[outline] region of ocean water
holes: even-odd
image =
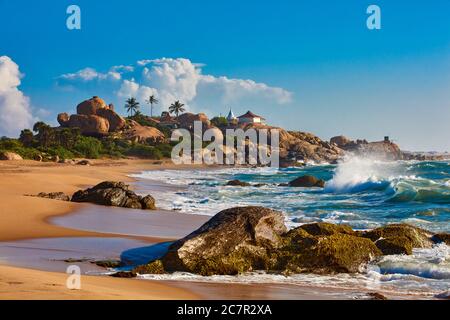
[[[425,162],[411,161],[388,162],[367,158],[350,157],[335,165],[311,165],[306,167],[278,169],[274,168],[226,168],[215,170],[167,170],[143,172],[135,175],[143,189],[151,181],[161,183],[170,187],[152,191],[160,208],[178,210],[187,214],[194,213],[213,215],[223,209],[236,206],[259,205],[279,210],[285,214],[287,226],[293,227],[306,223],[322,221],[340,224],[348,224],[357,229],[369,229],[388,224],[401,222],[416,225],[435,232],[450,232],[450,161],[429,161]],[[354,281],[372,283],[373,279],[386,290],[403,291],[413,294],[417,293],[436,294],[450,289],[450,251],[446,245],[438,245],[431,249],[416,249],[413,256],[387,256],[375,262],[361,275],[332,277],[338,286],[345,282],[352,287]],[[302,175],[311,175],[326,180],[325,188],[302,188],[280,187],[279,183],[286,183]],[[283,281],[317,282],[332,283],[329,278],[309,275],[299,275],[286,278],[282,277]],[[265,184],[259,187],[239,187],[225,186],[226,181],[237,179],[254,184]],[[242,276],[232,278],[236,281],[247,281],[255,275],[249,277]],[[186,277],[190,279],[195,276],[178,274],[182,278]],[[275,281],[282,281],[269,275],[264,275]]]

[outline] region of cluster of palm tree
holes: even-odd
[[[128,114],[131,116],[137,115],[140,111],[140,104],[135,97],[131,97],[126,100],[125,108]],[[178,119],[179,114],[185,112],[184,104],[177,100],[169,106],[169,111],[171,114],[175,114]],[[150,116],[153,117],[153,106],[159,103],[159,100],[153,95],[151,95],[146,101],[146,103],[150,105]]]

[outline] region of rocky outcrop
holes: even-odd
[[[77,107],[77,114],[80,115],[88,115],[86,116],[92,115],[96,115],[98,110],[103,109],[107,109],[109,108],[103,99],[99,98],[98,96],[94,96],[94,97],[88,100],[86,100],[80,103]]]
[[[176,242],[170,247],[168,252],[161,260],[165,270],[170,271],[186,271],[203,275],[222,274],[233,274],[260,269],[265,269],[269,268],[268,250],[277,247],[281,244],[281,235],[286,232],[283,213],[262,207],[246,207],[225,210],[219,213],[197,230],[186,237]]]
[[[135,121],[131,120],[128,126],[124,131],[122,135],[123,138],[132,141],[132,142],[147,143],[153,144],[158,143],[162,143],[166,141],[164,134],[156,128],[154,127],[143,126]]]
[[[177,119],[177,120],[182,128],[191,129],[193,129],[194,125],[194,122],[198,121],[203,123],[202,124],[204,129],[209,128],[211,125],[210,121],[206,115],[207,114],[201,113],[196,114],[190,113],[182,113]]]
[[[330,139],[330,143],[333,144],[334,144],[340,148],[344,148],[349,145],[352,141],[348,138],[342,135],[341,136],[337,136]]]
[[[109,131],[111,132],[115,132],[120,130],[124,128],[126,124],[126,122],[124,118],[117,114],[114,110],[110,109],[102,108],[104,109],[98,109],[96,113],[96,115],[106,119],[109,123]]]
[[[67,127],[68,126],[68,122],[70,118],[69,114],[65,113],[60,113],[59,115],[58,113],[57,119],[58,123],[63,127]]]
[[[396,251],[400,253],[410,254],[413,248],[430,248],[433,244],[432,238],[433,234],[423,229],[406,224],[393,224],[374,229],[363,233],[362,236],[370,239],[376,243],[379,248],[388,254]]]
[[[23,159],[19,154],[12,152],[0,152],[0,160],[8,161],[19,160],[23,160]]]
[[[284,238],[285,246],[275,252],[276,265],[275,270],[279,270],[290,273],[317,273],[321,274],[338,273],[355,273],[361,271],[364,266],[377,257],[381,255],[381,251],[377,248],[373,242],[368,239],[344,233],[337,232],[330,235],[321,235],[315,236],[311,235],[302,228],[297,228],[290,231]]]
[[[77,191],[72,197],[71,202],[88,202],[101,205],[109,206],[122,207],[136,209],[142,209],[151,210],[155,209],[155,199],[149,195],[144,197],[138,195],[129,189],[129,186],[121,182],[105,181],[89,189]]]
[[[390,141],[388,137],[383,141],[371,142],[366,141],[368,140],[359,139],[355,141],[348,138],[344,136],[338,136],[331,138],[330,143],[348,152],[354,153],[358,155],[375,157],[390,160],[399,160],[403,159],[403,154],[398,145]]]
[[[138,274],[184,271],[204,275],[224,274],[231,275],[249,271],[262,270],[278,273],[318,273],[323,274],[360,272],[366,264],[383,255],[390,254],[411,254],[412,248],[427,247],[433,243],[430,239],[438,238],[427,231],[412,226],[395,224],[365,232],[355,231],[349,226],[326,223],[314,223],[301,226],[286,232],[283,215],[277,211],[261,207],[239,207],[225,210],[220,212],[201,227],[186,237],[173,243],[166,254],[161,258],[140,266],[133,271]]]
[[[323,188],[325,185],[325,181],[312,176],[305,175],[297,178],[291,181],[288,185],[291,187],[318,187]]]
[[[123,129],[126,124],[126,120],[116,113],[112,105],[108,105],[100,98],[94,95],[94,97],[81,103],[77,107],[77,114],[71,115],[70,116],[66,113],[59,114],[57,118],[59,124],[63,127],[76,128],[74,127],[80,128],[81,133],[85,135],[102,136],[107,134],[110,132],[116,132]]]
[[[85,135],[89,135],[102,136],[108,134],[109,130],[109,123],[107,119],[94,115],[80,115],[71,115],[66,125],[72,128],[76,127],[79,128],[81,133]]]

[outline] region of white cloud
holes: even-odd
[[[120,99],[131,97],[135,97],[142,103],[152,94],[157,96],[163,109],[168,107],[173,101],[178,100],[186,104],[188,109],[203,110],[222,110],[226,106],[241,107],[252,107],[278,105],[289,103],[292,98],[292,93],[282,88],[272,87],[264,83],[260,83],[250,80],[228,78],[224,76],[218,77],[211,75],[202,75],[203,64],[193,63],[188,59],[180,58],[175,59],[169,58],[151,59],[137,61],[134,66],[112,66],[107,73],[102,73],[90,68],[86,68],[77,72],[63,75],[58,78],[58,85],[82,88],[83,84],[98,83],[99,87],[90,90],[104,91],[104,88],[110,86],[110,90]]]
[[[19,66],[7,56],[0,56],[0,135],[13,136],[17,136],[22,129],[31,127],[34,120],[31,109],[29,99],[18,88],[20,85],[22,76],[19,70]]]

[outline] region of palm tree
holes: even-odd
[[[153,106],[154,104],[158,104],[159,102],[154,95],[151,95],[147,101],[146,99],[147,104],[150,104],[151,108],[151,111],[150,116],[153,117]]]
[[[140,107],[140,103],[136,100],[137,99],[132,97],[126,100],[126,102],[125,107],[128,113],[130,113],[131,116],[134,114],[132,113],[136,114]]]
[[[177,100],[169,107],[169,112],[171,113],[175,113],[177,118],[178,118],[179,114],[185,111],[184,104]]]

